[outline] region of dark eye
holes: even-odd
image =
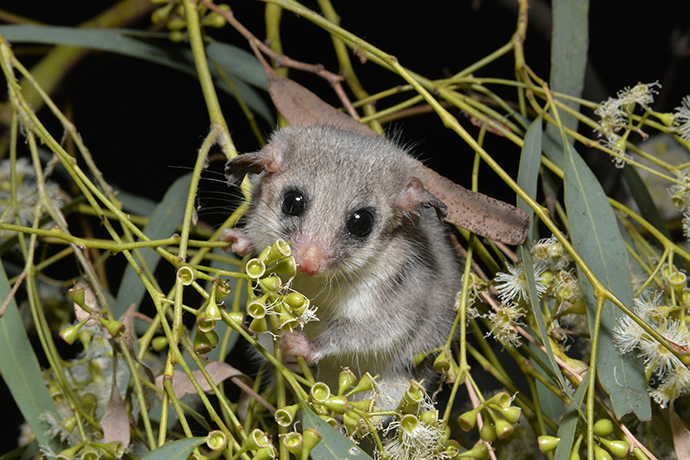
[[[354,212],[349,218],[347,222],[347,230],[352,235],[361,238],[365,237],[372,231],[374,224],[374,215],[372,211],[368,209],[361,209]]]
[[[306,208],[307,202],[305,196],[301,192],[294,190],[286,192],[283,198],[282,207],[282,211],[287,215],[297,217],[303,214]]]

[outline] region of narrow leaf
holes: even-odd
[[[338,460],[346,458],[352,460],[361,460],[372,459],[363,450],[352,441],[315,414],[307,404],[301,402],[304,426],[318,431],[324,437],[311,452],[311,458],[314,460]]]
[[[667,238],[672,239],[665,222],[650,193],[646,185],[635,168],[627,166],[623,168],[623,176],[628,186],[630,193],[638,207],[643,218],[651,224],[658,230],[664,234]]]
[[[170,237],[181,224],[184,212],[184,206],[191,182],[191,173],[176,180],[169,189],[150,217],[150,221],[143,232],[151,239],[161,239]],[[132,267],[128,265],[117,295],[117,300],[112,312],[115,317],[120,317],[131,304],[139,305],[145,292],[145,287]],[[154,270],[161,258],[159,254],[153,249],[145,249],[141,251],[143,259],[150,270]]]
[[[116,373],[113,372],[111,395],[108,402],[105,413],[100,422],[103,432],[103,442],[107,443],[119,441],[125,447],[130,444],[130,435],[129,422],[126,407],[116,383]],[[116,363],[116,358],[113,356],[113,362]]]
[[[554,91],[577,97],[581,95],[584,84],[585,71],[587,62],[588,42],[588,20],[589,0],[553,0],[552,5],[552,15],[553,21],[551,55],[550,88]],[[564,126],[573,130],[577,130],[577,119],[561,110],[561,119]],[[571,101],[562,102],[575,110],[579,110],[579,104]],[[546,131],[551,134],[558,133],[558,127],[550,125]]]
[[[557,436],[561,439],[555,452],[554,460],[569,460],[571,457],[571,453],[577,426],[578,415],[581,411],[581,407],[588,388],[588,371],[583,374],[582,379],[573,397],[560,422]]]
[[[155,449],[142,458],[142,460],[187,460],[192,453],[194,449],[201,445],[206,441],[206,437],[194,437],[179,440],[167,443],[162,446]]]
[[[12,298],[0,320],[0,372],[22,414],[31,427],[40,445],[48,446],[55,452],[59,452],[64,448],[58,440],[49,436],[47,432],[51,427],[41,415],[48,412],[54,414],[55,419],[59,419],[55,405],[46,388],[39,364],[27,335],[15,301]],[[0,299],[6,299],[11,290],[3,267],[0,263]]]
[[[225,43],[215,41],[208,44],[206,50],[208,58],[222,67],[224,71],[236,76],[246,82],[261,89],[267,90],[266,77],[262,66],[253,55],[242,49]]]
[[[572,244],[599,281],[625,304],[632,307],[632,293],[627,254],[615,215],[599,182],[584,161],[570,145],[565,145],[565,202],[569,220]],[[612,342],[612,330],[624,314],[608,301],[604,304],[598,344],[597,375],[602,386],[610,396],[615,414],[619,420],[625,413],[634,412],[640,420],[649,420],[651,416],[651,406],[641,361],[632,354],[621,355]],[[587,306],[590,330],[593,334],[597,302],[592,285],[580,267],[579,275]]]

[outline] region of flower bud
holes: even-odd
[[[480,460],[487,460],[490,458],[489,453],[489,449],[486,443],[481,443],[473,448],[460,454],[457,458],[464,458]]]
[[[510,423],[503,419],[497,418],[494,422],[494,429],[499,439],[505,439],[511,435],[514,431],[514,427]]]
[[[218,334],[214,331],[204,332],[198,329],[197,328],[196,334],[194,340],[194,350],[199,354],[205,354],[212,350],[218,343],[219,339]]]
[[[307,460],[312,449],[323,439],[323,435],[322,435],[315,430],[311,428],[305,428],[302,435],[303,439],[301,456],[301,460]]]
[[[420,402],[422,402],[424,398],[425,392],[419,383],[413,380],[411,380],[408,388],[403,396],[398,407],[398,409],[405,413],[411,413],[416,412]]]
[[[610,419],[599,419],[594,425],[593,430],[597,435],[601,437],[605,437],[611,435],[614,430],[614,426]]]
[[[604,438],[600,438],[600,441],[612,454],[621,459],[627,456],[630,451],[630,443],[624,440],[612,440]]]
[[[599,445],[596,444],[592,447],[594,447],[594,456],[595,460],[613,460],[612,456],[604,449],[599,446]]]
[[[348,399],[344,396],[332,396],[322,403],[323,406],[332,411],[336,413],[341,415],[347,410],[348,406]]]
[[[280,259],[291,256],[291,249],[289,245],[286,241],[282,239],[278,239],[272,246],[265,248],[260,257],[265,263],[269,264]]]
[[[252,321],[249,326],[249,329],[253,332],[258,334],[267,332],[268,330],[268,325],[265,317],[263,318],[257,318]]]
[[[78,337],[79,331],[90,318],[88,317],[83,320],[76,324],[77,325],[70,326],[60,331],[59,334],[64,341],[70,345],[74,343]]]
[[[275,275],[269,275],[269,276],[262,278],[258,280],[259,285],[262,291],[266,293],[276,293],[281,289],[282,283],[279,277]]]
[[[232,312],[226,313],[222,312],[222,319],[224,323],[231,327],[241,327],[243,322],[244,316],[243,312]]]
[[[560,441],[560,438],[546,435],[538,436],[538,442],[539,448],[541,453],[545,454],[552,451],[556,449]]]
[[[163,350],[168,347],[168,340],[166,336],[160,336],[153,338],[151,342],[151,345],[154,350],[159,352]]]
[[[450,368],[450,362],[447,355],[446,350],[442,350],[434,360],[434,371],[441,373],[448,371]]]
[[[273,273],[287,276],[288,278],[292,278],[296,275],[297,271],[297,265],[294,257],[288,257],[275,264],[267,269],[267,273]]]
[[[291,292],[291,293],[283,297],[283,301],[295,315],[302,315],[307,308],[309,307],[310,303],[309,299],[308,299],[301,294],[297,292]]]
[[[496,430],[487,418],[489,417],[485,418],[479,434],[481,439],[487,442],[492,442],[496,440],[498,436]]]

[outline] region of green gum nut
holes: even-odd
[[[109,458],[118,459],[122,458],[125,452],[125,448],[121,441],[114,441],[105,444],[97,443],[92,443],[92,445],[98,449],[104,456],[105,458]]]
[[[408,434],[414,432],[417,428],[419,424],[419,420],[416,416],[411,414],[406,414],[408,415],[403,416],[400,422],[399,428],[401,429],[400,437],[404,432]]]
[[[497,406],[503,408],[509,407],[512,402],[511,396],[506,392],[499,392],[488,400],[487,400],[486,404]]]
[[[348,401],[348,410],[353,408],[361,411],[368,412],[374,409],[374,404],[372,399],[365,399],[367,400],[355,401]]]
[[[356,377],[354,373],[348,368],[347,368],[340,372],[338,379],[338,395],[342,395],[345,391],[354,385],[356,381]]]
[[[79,334],[79,331],[90,318],[88,317],[76,324],[77,325],[70,326],[64,329],[59,332],[60,337],[67,343],[71,345],[75,342]]]
[[[434,360],[434,371],[441,373],[447,372],[450,368],[450,362],[448,358],[446,350],[442,350]]]
[[[687,279],[687,276],[683,273],[679,271],[674,271],[669,277],[669,283],[676,293],[681,293],[685,287]]]
[[[283,297],[283,300],[288,306],[295,314],[300,315],[309,307],[310,301],[305,296],[298,292],[292,292]]]
[[[599,419],[594,425],[593,430],[598,436],[603,437],[610,436],[614,430],[614,426],[610,419]]]
[[[162,351],[168,347],[168,340],[166,336],[160,336],[153,338],[151,342],[151,345],[154,350],[159,352]]]
[[[259,449],[256,453],[252,458],[252,460],[273,460],[277,457],[278,453],[273,445],[269,445],[269,446]]]
[[[319,415],[320,418],[326,422],[326,424],[327,424],[336,429],[339,429],[339,421],[334,418],[326,414],[327,415]]]
[[[498,406],[492,405],[490,407],[500,413],[503,418],[512,425],[516,424],[519,420],[521,416],[522,412],[519,407],[512,406],[504,408]]]
[[[481,443],[473,448],[460,454],[456,458],[468,458],[479,460],[487,460],[490,458],[489,453],[489,449],[486,443]]]
[[[219,337],[215,331],[203,332],[197,329],[197,331],[194,340],[194,350],[199,354],[205,354],[212,350],[219,342]]]
[[[499,439],[503,440],[507,438],[514,432],[514,428],[512,424],[501,418],[497,418],[494,422],[494,429]]]
[[[310,394],[313,400],[320,403],[324,403],[331,395],[330,389],[328,385],[322,382],[317,382],[311,387]]]
[[[108,459],[113,458],[112,456],[104,455],[103,456],[104,452],[100,451],[93,446],[89,445],[86,445],[81,453],[80,458],[83,460],[102,460],[102,458]]]
[[[287,276],[288,278],[292,278],[296,275],[297,271],[297,265],[294,257],[288,257],[278,262],[269,268],[268,268],[267,272]]]
[[[72,416],[62,421],[60,424],[61,427],[65,432],[70,433],[73,431],[77,424],[77,420],[76,416]]]
[[[258,279],[258,283],[262,291],[266,293],[277,293],[281,289],[282,283],[280,278],[276,275],[270,275],[266,277]]]
[[[613,460],[613,458],[609,452],[602,448],[598,445],[594,444],[594,456],[595,460]]]
[[[266,319],[267,318],[256,318],[250,323],[249,328],[252,332],[259,334],[264,333],[268,331],[268,325]]]
[[[224,297],[230,294],[231,290],[230,283],[226,280],[216,279],[213,283],[214,290],[217,297],[220,298]]]
[[[374,387],[375,383],[374,379],[368,371],[360,380],[357,385],[344,395],[346,396],[350,396],[359,392],[371,391]]]
[[[545,454],[552,451],[556,449],[560,441],[560,438],[551,436],[544,435],[538,437],[538,445],[541,453]]]
[[[618,458],[621,459],[627,456],[630,451],[630,443],[624,440],[611,440],[604,438],[600,438],[600,442],[614,455]]]
[[[290,426],[293,422],[295,418],[296,413],[299,409],[299,405],[295,404],[296,405],[286,406],[277,410],[274,415],[274,418],[277,424],[281,426],[286,427]]]
[[[456,458],[460,453],[460,447],[459,443],[455,440],[449,440],[445,442],[443,449],[441,453],[443,458]]]
[[[573,445],[569,459],[570,460],[580,460],[579,450],[583,439],[583,435],[579,435],[577,439]]]
[[[403,396],[399,405],[398,408],[400,410],[404,413],[412,413],[417,411],[420,402],[422,402],[424,398],[425,392],[419,383],[415,381],[410,381],[409,387]]]
[[[191,267],[183,266],[178,269],[177,273],[177,277],[183,285],[188,286],[192,284],[196,277],[195,271]]]
[[[266,265],[259,259],[255,258],[249,260],[246,265],[245,270],[248,276],[254,279],[258,279],[263,276],[266,270]]]
[[[271,444],[270,440],[265,432],[257,428],[251,431],[243,443],[242,447],[244,451],[249,450],[258,450],[270,446]]]
[[[205,314],[200,316],[197,319],[197,329],[205,333],[214,330],[215,326],[215,321],[208,320],[205,316]]]
[[[271,263],[280,259],[291,256],[291,250],[290,246],[286,241],[282,239],[278,239],[272,246],[268,247],[262,252],[263,258],[260,258],[267,263]]]
[[[305,428],[302,435],[303,439],[302,450],[300,460],[307,460],[312,449],[323,439],[323,435],[322,435],[315,430],[311,428]]]
[[[244,316],[243,312],[231,312],[223,314],[222,320],[229,326],[234,327],[241,327],[243,322]]]
[[[291,331],[299,325],[299,322],[296,317],[289,313],[284,312],[279,315],[279,329],[286,331]]]
[[[482,409],[483,405],[477,407],[460,415],[457,420],[460,427],[463,431],[469,431],[473,429],[476,423],[477,417],[479,413]]]
[[[85,291],[84,287],[80,286],[76,286],[69,289],[68,294],[74,303],[75,303],[88,313],[92,312],[90,308],[86,306],[85,301]]]
[[[246,309],[249,315],[256,319],[261,319],[265,317],[267,310],[265,303],[265,296],[254,300],[248,303]]]
[[[295,432],[289,432],[282,436],[281,440],[282,444],[286,447],[289,452],[297,457],[298,457],[302,450],[303,438],[302,434]]]
[[[357,432],[360,422],[361,418],[355,414],[351,412],[347,412],[343,415],[342,420],[343,425],[346,429],[348,435],[352,435]]]
[[[498,436],[497,432],[493,425],[488,419],[488,417],[486,417],[482,426],[479,433],[482,440],[488,442],[492,442],[496,440]]]
[[[76,458],[77,458],[77,454],[81,451],[85,444],[82,443],[66,449],[62,451],[57,455],[56,459],[66,459],[70,460]]]
[[[344,396],[332,396],[322,403],[323,406],[332,411],[338,414],[342,415],[348,408],[348,399]]]
[[[205,310],[204,317],[209,321],[220,321],[222,318],[221,310],[219,306],[215,302],[215,298],[207,306]]]
[[[227,444],[227,440],[228,442],[227,436],[223,431],[219,430],[214,430],[209,432],[206,438],[206,443],[209,448],[213,450],[219,450],[223,449]]]
[[[419,415],[419,420],[421,421],[428,426],[435,426],[438,421],[438,410],[430,410],[425,412],[424,412]]]
[[[109,320],[99,316],[98,319],[101,324],[106,328],[110,334],[112,338],[118,338],[124,333],[125,329],[124,325],[118,321],[113,320]]]

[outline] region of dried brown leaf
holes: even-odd
[[[669,406],[669,413],[672,436],[673,436],[674,448],[678,459],[686,459],[690,458],[690,432],[675,411],[672,400]]]
[[[123,446],[127,447],[130,442],[130,434],[129,421],[125,404],[118,389],[115,377],[115,373],[113,373],[112,385],[110,398],[104,415],[100,422],[104,437],[103,443],[117,442],[121,442]],[[116,359],[114,356],[113,361],[113,369],[116,369]]]
[[[214,361],[208,364],[205,369],[215,384],[219,383],[226,379],[236,376],[243,376],[243,373],[226,363]],[[178,399],[187,394],[196,394],[196,389],[186,374],[182,371],[177,370],[173,372],[172,387],[175,395]],[[203,391],[210,391],[211,387],[199,369],[191,373]],[[156,378],[156,384],[159,388],[163,388],[163,375]]]
[[[523,211],[506,203],[467,189],[445,178],[418,162],[419,175],[424,187],[440,199],[449,208],[445,220],[482,236],[507,244],[516,245],[524,242],[531,218]],[[314,124],[329,125],[342,129],[365,135],[377,135],[372,129],[329,105],[312,92],[297,83],[278,74],[264,61],[269,92],[276,107],[291,125],[305,125]]]

